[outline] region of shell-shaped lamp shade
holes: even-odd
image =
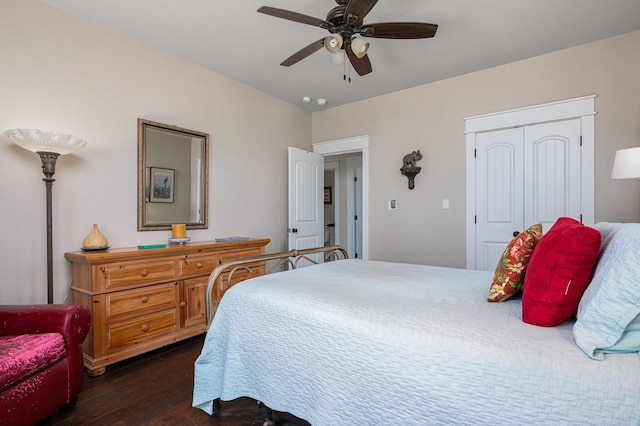
[[[4,132],[4,134],[17,145],[27,150],[34,152],[48,152],[57,153],[61,155],[69,154],[86,145],[86,141],[75,136],[60,133],[51,131],[45,131],[37,129],[11,129]]]

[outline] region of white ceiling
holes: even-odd
[[[154,46],[311,111],[336,106],[531,57],[640,29],[640,0],[380,0],[365,19],[365,23],[404,21],[433,23],[440,25],[433,39],[411,40],[370,39],[369,57],[373,67],[373,73],[361,77],[351,70],[351,83],[344,80],[344,66],[331,63],[329,53],[323,49],[289,68],[279,66],[280,62],[303,47],[329,34],[326,30],[257,13],[259,7],[265,5],[289,10],[324,19],[328,11],[337,5],[335,0],[89,0],[42,0],[43,2]],[[327,99],[327,106],[321,107],[315,102],[319,98]],[[301,101],[305,95],[315,101],[307,105]]]

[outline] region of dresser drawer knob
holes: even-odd
[[[181,309],[182,308],[186,307],[186,302],[182,301],[180,304]]]
[[[197,268],[202,268],[203,266],[204,265],[200,262],[199,261],[196,265]]]
[[[141,303],[146,304],[149,300],[150,299],[146,296],[143,296],[141,299]]]
[[[144,277],[146,277],[148,275],[148,271],[146,270],[142,270],[141,272],[141,276]]]
[[[141,328],[141,329],[143,332],[147,332],[149,329],[149,325],[147,324],[143,324]]]

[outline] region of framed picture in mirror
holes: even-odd
[[[150,181],[151,185],[150,192],[150,202],[159,203],[174,203],[175,171],[171,169],[152,167],[150,169]]]

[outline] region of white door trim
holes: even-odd
[[[475,248],[476,234],[475,219],[476,209],[475,186],[476,167],[475,160],[475,145],[476,133],[501,129],[577,118],[581,120],[582,147],[581,152],[581,206],[582,222],[588,225],[593,225],[595,220],[595,160],[594,156],[595,146],[595,94],[582,97],[510,110],[465,118],[466,151],[466,267],[472,269],[476,263],[476,252]]]
[[[594,102],[596,95],[590,95],[566,100],[492,113],[464,118],[466,126],[465,133],[473,133],[492,130],[491,131],[509,127],[514,127],[541,123],[549,121],[558,121],[586,116],[595,115]]]
[[[367,260],[369,257],[369,159],[369,135],[363,135],[354,137],[329,141],[314,143],[312,144],[313,152],[325,156],[361,152],[362,156],[362,248],[361,259]]]

